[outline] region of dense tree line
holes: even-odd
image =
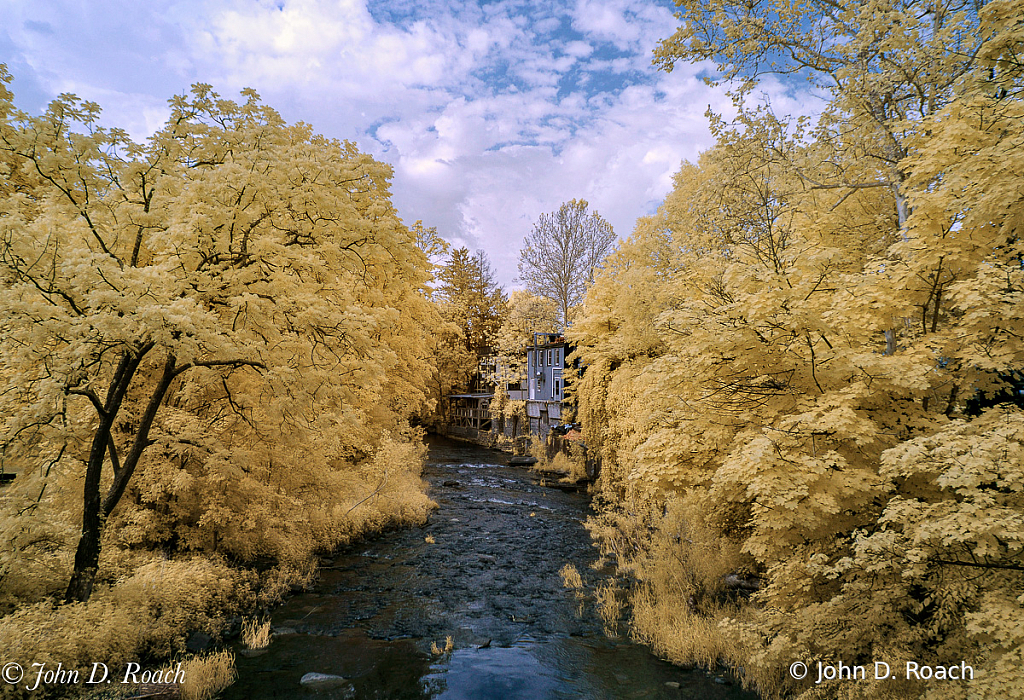
[[[604,456],[602,492],[610,506],[590,526],[632,587],[633,633],[678,662],[730,663],[767,697],[1023,697],[1024,601],[1024,415],[1017,401],[989,400],[1013,394],[1024,359],[1024,49],[1021,4],[999,0],[983,5],[902,1],[708,3],[680,1],[682,26],[657,52],[664,68],[679,60],[713,60],[734,84],[739,116],[733,124],[713,119],[717,145],[678,173],[674,189],[656,215],[640,220],[589,290],[582,315],[569,332],[588,368],[575,387],[588,444]],[[830,97],[817,123],[787,119],[749,101],[759,75],[767,70],[803,75]],[[900,671],[898,680],[825,683],[794,680],[787,671],[792,661],[857,664],[885,661]],[[928,683],[904,677],[904,663],[957,664],[964,659],[976,669],[972,682]]]

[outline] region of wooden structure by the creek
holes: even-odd
[[[482,432],[490,432],[492,428],[492,416],[490,410],[490,402],[493,398],[493,394],[487,393],[450,394],[448,412],[448,430],[456,429],[464,432],[467,437],[474,434],[468,431]]]
[[[553,426],[557,425],[561,416],[560,402],[525,400],[525,416],[516,415],[506,416],[499,412],[492,413],[490,405],[494,394],[486,393],[449,394],[446,421],[441,427],[444,434],[486,446],[491,446],[505,438],[504,442],[513,443],[519,439],[528,439],[532,434],[545,438]]]

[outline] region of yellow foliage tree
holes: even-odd
[[[501,322],[500,317],[505,301],[504,291],[493,280],[494,273],[486,256],[482,251],[472,254],[464,247],[449,252],[440,264],[436,266],[433,300],[442,320],[434,329],[431,347],[435,369],[435,387],[434,400],[439,407],[447,408],[447,395],[458,389],[469,389],[474,377],[481,373],[481,359],[490,354],[493,338]]]
[[[372,459],[385,435],[409,435],[408,418],[429,407],[426,386],[432,370],[425,347],[438,315],[423,294],[430,275],[426,257],[389,202],[389,169],[347,143],[326,139],[304,124],[288,125],[250,90],[239,104],[219,97],[207,85],[196,85],[190,95],[173,98],[168,123],[144,144],[136,144],[122,131],[98,126],[99,107],[64,94],[41,116],[31,117],[12,108],[8,91],[0,95],[0,157],[5,168],[0,213],[0,412],[3,417],[3,461],[28,479],[35,473],[83,488],[82,525],[66,600],[88,600],[96,576],[104,530],[114,528],[124,545],[216,551],[242,558],[293,558],[331,541],[319,529],[337,527],[346,513],[333,489],[355,498],[360,489],[385,488],[376,475],[358,471]],[[20,511],[31,518],[38,503]]]
[[[637,634],[680,661],[708,660],[700,649],[678,643],[682,627],[717,630],[708,643],[716,658],[745,667],[746,679],[770,697],[1022,697],[1019,625],[1005,623],[1024,617],[1024,561],[1019,380],[1023,359],[1024,149],[1022,8],[1009,1],[974,7],[868,1],[838,8],[822,3],[684,3],[686,25],[661,48],[662,60],[717,57],[733,75],[752,75],[775,60],[819,76],[834,95],[818,124],[784,123],[766,109],[743,109],[735,126],[712,122],[719,143],[694,166],[685,166],[655,220],[664,222],[664,254],[648,255],[651,220],[642,220],[588,294],[583,317],[570,332],[588,366],[578,394],[589,443],[603,450],[605,493],[623,509],[594,523],[594,531],[637,579]],[[797,660],[945,664],[969,660],[982,684],[930,686],[918,681],[813,685],[787,678],[788,663]],[[694,549],[719,547],[733,553],[730,570],[712,566],[698,577],[672,574]],[[1009,382],[1008,405],[988,405]],[[743,584],[759,588],[746,603]],[[644,514],[637,526],[624,513]]]
[[[550,299],[532,294],[524,290],[514,290],[504,305],[501,314],[501,324],[491,339],[493,352],[494,372],[490,379],[497,384],[502,386],[506,383],[524,382],[526,369],[523,349],[534,342],[534,333],[554,333],[559,326],[557,305]]]

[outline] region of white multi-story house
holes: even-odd
[[[527,356],[528,400],[562,402],[564,386],[563,376],[567,351],[566,343],[560,334],[550,333],[534,333],[534,345],[526,349]]]
[[[564,377],[566,365],[566,357],[571,351],[562,336],[556,333],[534,333],[534,344],[526,349],[527,368],[526,407],[530,433],[544,437],[551,427],[561,422],[561,406],[564,395]]]

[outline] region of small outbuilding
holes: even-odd
[[[449,395],[448,414],[448,423],[450,428],[486,432],[491,430],[492,420],[490,410],[490,403],[493,398],[493,393],[467,393]]]

